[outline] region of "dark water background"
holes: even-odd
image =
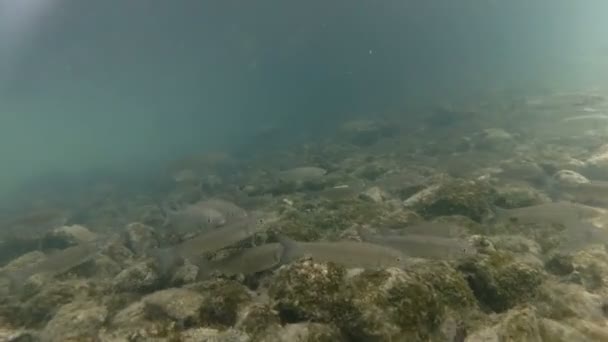
[[[121,0],[0,0],[0,152],[2,169],[0,189],[8,189],[30,178],[54,173],[59,178],[82,177],[96,167],[145,172],[150,164],[197,151],[230,148],[272,147],[331,132],[334,125],[350,117],[406,113],[438,103],[470,101],[492,92],[532,93],[564,88],[603,86],[607,76],[608,38],[605,17],[608,7],[605,1],[528,0],[498,1],[464,0],[303,1]],[[267,144],[250,140],[269,127],[273,141]]]

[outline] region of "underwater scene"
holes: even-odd
[[[442,0],[312,1],[0,0],[0,341],[23,342],[383,342],[583,342],[608,341],[608,3],[604,1]]]

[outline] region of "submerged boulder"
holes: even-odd
[[[456,316],[474,308],[475,304],[474,296],[461,274],[444,263],[429,263],[417,268],[405,271],[397,268],[376,271],[348,272],[342,267],[329,263],[315,263],[310,260],[303,260],[281,268],[270,288],[270,297],[283,322],[297,323],[310,321],[336,325],[344,336],[356,340],[395,340],[424,341],[437,332],[448,312],[457,312]]]
[[[463,273],[480,304],[485,307],[496,312],[502,312],[531,299],[538,293],[538,289],[543,280],[542,270],[527,263],[521,262],[505,252],[494,252],[487,255],[481,254],[477,257],[464,260],[458,265],[458,269]]]
[[[415,210],[425,218],[429,219],[441,216],[460,215],[468,217],[473,220],[479,222],[491,214],[491,205],[495,196],[494,191],[487,184],[479,182],[468,181],[456,179],[439,184],[433,185],[423,190],[404,201],[404,205]]]

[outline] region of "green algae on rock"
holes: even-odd
[[[309,260],[302,260],[281,268],[270,289],[270,296],[283,321],[294,323],[308,321],[335,324],[345,335],[354,340],[377,341],[394,340],[423,341],[437,330],[447,310],[465,312],[475,307],[474,297],[463,276],[445,263],[429,262],[425,267],[405,271],[395,268],[377,271],[364,271],[358,274],[350,275],[341,267],[328,263],[315,263]]]
[[[495,252],[488,255],[480,255],[477,257],[464,260],[458,265],[458,270],[464,274],[475,296],[480,303],[482,307],[498,312],[502,312],[517,305],[533,298],[537,293],[538,287],[543,281],[543,271],[532,266],[515,260],[513,256],[504,252]]]
[[[404,206],[412,208],[422,215],[425,219],[431,219],[439,216],[460,215],[468,217],[476,222],[480,222],[490,215],[491,211],[491,204],[495,195],[493,189],[484,183],[456,179],[435,185],[425,189],[409,198],[404,201]]]

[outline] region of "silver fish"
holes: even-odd
[[[592,244],[599,244],[608,245],[608,232],[606,229],[600,228],[588,222],[577,221],[579,222],[569,222],[565,224],[566,228],[564,231],[560,232],[561,240],[558,250],[565,252],[574,252]]]
[[[513,220],[523,224],[540,223],[564,224],[566,222],[579,221],[596,217],[603,214],[602,210],[592,207],[574,203],[561,201],[526,207],[513,209],[506,209],[496,208],[496,218],[500,220]]]
[[[460,237],[467,235],[467,231],[464,227],[449,223],[445,222],[421,222],[401,229],[401,235],[428,235],[442,237],[449,237],[453,238]]]
[[[219,199],[208,199],[198,203],[198,206],[205,208],[213,209],[223,215],[226,221],[237,220],[247,217],[248,215],[246,210],[231,202],[225,200]]]
[[[281,180],[287,182],[302,182],[311,181],[323,177],[327,172],[325,169],[317,167],[307,166],[302,167],[298,167],[283,171],[279,172],[278,177]]]
[[[348,268],[380,269],[392,267],[403,267],[407,265],[406,256],[394,249],[370,243],[350,241],[330,242],[298,242],[281,235],[278,240],[283,247],[283,253],[281,257],[281,264],[289,263],[294,261],[303,257],[310,257],[315,261],[336,263]]]
[[[271,269],[279,265],[281,257],[284,248],[278,243],[271,243],[250,248],[239,251],[225,258],[214,261],[203,261],[198,264],[199,268],[199,278],[208,276],[211,272],[216,271],[229,275],[240,274],[252,274]]]
[[[374,235],[362,229],[358,229],[358,233],[363,241],[392,248],[401,252],[408,256],[413,257],[430,259],[451,260],[470,255],[474,255],[477,251],[475,247],[469,242],[463,239],[435,236],[410,234],[412,235],[400,235],[396,236]]]
[[[84,263],[92,259],[96,254],[100,252],[108,240],[104,238],[89,242],[83,243],[52,253],[45,259],[40,262],[28,266],[22,269],[7,271],[7,275],[11,280],[12,284],[18,286],[24,282],[33,275],[43,273],[54,276],[64,273],[75,267]]]
[[[192,238],[172,247],[157,249],[151,251],[152,256],[157,260],[162,272],[166,272],[181,259],[187,259],[191,261],[197,260],[206,253],[211,253],[239,242],[252,236],[256,233],[262,230],[265,222],[264,217],[258,213],[253,213],[250,216],[217,229],[202,233]]]
[[[165,209],[166,214],[167,216],[165,224],[180,232],[194,232],[200,230],[206,230],[216,228],[226,224],[226,217],[219,211],[207,206],[203,202],[198,202],[193,204],[188,205],[183,208],[175,210],[169,209]]]
[[[559,192],[569,195],[575,200],[579,202],[592,203],[596,203],[603,206],[608,204],[608,181],[597,181],[595,180],[588,183],[570,184],[563,184],[559,186]]]

